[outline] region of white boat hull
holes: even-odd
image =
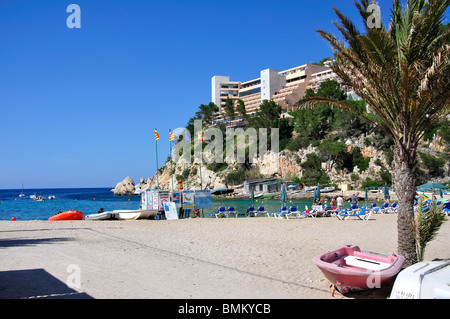
[[[120,214],[119,215],[119,219],[122,220],[130,220],[143,219],[147,219],[151,217],[155,217],[157,215],[157,211],[151,210],[115,210],[112,212]]]
[[[450,299],[450,261],[423,261],[410,266],[399,273],[395,281],[390,297],[390,299]]]
[[[119,218],[119,213],[111,212],[104,212],[100,213],[87,215],[85,217],[86,220],[118,220]]]

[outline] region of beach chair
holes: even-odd
[[[287,206],[281,206],[280,210],[277,212],[269,212],[267,213],[267,217],[272,217],[270,216],[277,218],[279,218],[279,214],[287,213],[288,211],[288,210]]]
[[[336,213],[336,207],[335,207],[331,205],[326,205],[324,208],[324,216],[327,216],[328,217],[335,213]]]
[[[336,214],[337,218],[341,220],[346,220],[350,218],[351,217],[357,217],[362,220],[369,220],[369,219],[371,215],[371,211],[366,208],[368,207],[364,206],[359,212],[355,212]]]
[[[297,206],[291,206],[289,210],[286,214],[285,217],[288,219],[293,217],[297,218],[301,216],[299,210],[298,212]]]
[[[252,217],[255,213],[256,211],[254,206],[250,206],[246,209],[248,210],[244,213],[237,214],[240,216],[242,215],[248,217]]]
[[[226,217],[226,208],[224,206],[220,206],[222,207],[219,207],[216,213],[208,214],[208,216],[216,216],[214,217],[218,218]]]
[[[396,213],[398,208],[398,201],[395,201],[395,202],[384,210],[384,212],[389,214],[392,213]]]
[[[378,207],[373,207],[370,209],[372,213],[380,213],[384,214],[385,210],[389,207],[390,204],[387,202],[386,202],[382,205],[384,206]],[[377,204],[375,203],[374,203],[375,205]]]
[[[264,206],[259,206],[255,213],[255,217],[257,217],[259,215],[263,215],[267,214],[267,211],[266,211]]]
[[[446,203],[443,208],[443,212],[448,216],[450,216],[450,201]]]
[[[235,206],[229,206],[229,207],[226,212],[226,217],[229,217],[234,215],[234,217],[237,217],[238,212],[236,210]]]

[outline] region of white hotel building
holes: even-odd
[[[279,72],[278,70],[272,69],[267,69],[260,71],[260,77],[246,82],[230,81],[230,76],[216,76],[212,77],[212,100],[221,110],[227,98],[235,100],[241,99],[244,103],[248,115],[255,114],[264,100],[272,100],[276,103],[281,106],[284,112],[293,110],[297,102],[304,97],[306,90],[311,87],[316,92],[322,82],[328,79],[334,79],[339,81],[336,74],[327,66],[323,66],[311,64],[307,64]],[[342,89],[351,94],[343,85]],[[239,124],[234,121],[229,125]]]

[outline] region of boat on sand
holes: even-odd
[[[405,260],[403,256],[392,254],[388,256],[382,254],[361,250],[358,246],[352,245],[348,245],[343,247],[321,254],[313,258],[313,262],[317,265],[334,288],[333,295],[336,289],[343,294],[376,288],[379,288],[398,274],[402,267]]]
[[[84,218],[84,214],[80,211],[66,211],[64,212],[60,212],[54,215],[49,218],[49,221],[58,221],[77,220],[83,220]]]
[[[154,210],[114,210],[113,213],[118,213],[119,215],[119,219],[122,220],[131,220],[142,219],[146,219],[157,216],[158,211]]]
[[[86,220],[118,220],[119,218],[119,213],[111,212],[99,212],[99,213],[87,215],[85,217]]]

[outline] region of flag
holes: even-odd
[[[155,140],[156,142],[159,138],[159,135],[156,129],[155,130],[154,132],[155,136]]]
[[[169,141],[171,141],[175,140],[175,136],[172,130],[169,130]]]
[[[199,130],[198,134],[198,138],[199,142],[203,142],[203,132],[200,132]]]

